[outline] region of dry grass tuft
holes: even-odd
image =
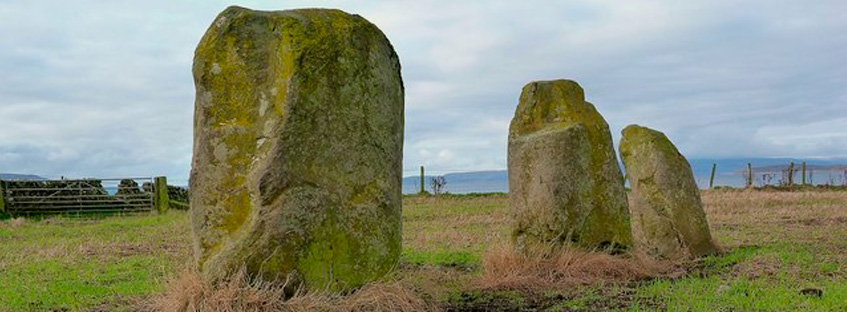
[[[224,282],[214,286],[202,281],[198,273],[189,271],[184,273],[167,284],[166,291],[161,295],[143,304],[142,310],[175,312],[190,311],[219,312],[259,311],[325,311],[329,312],[380,311],[426,311],[435,310],[434,306],[420,298],[416,293],[398,282],[375,283],[367,285],[348,295],[332,294],[300,291],[286,300],[284,283],[261,281],[251,281],[243,271]]]
[[[748,260],[734,266],[732,272],[734,276],[741,276],[747,279],[755,279],[772,276],[782,269],[782,263],[777,254],[767,254],[765,255],[756,256]]]
[[[213,285],[203,282],[199,274],[195,272],[186,272],[180,275],[176,280],[169,282],[163,295],[153,300],[151,307],[153,311],[218,311],[222,312],[229,311],[287,311],[284,306],[284,287],[260,281],[249,281],[243,271],[228,280],[217,285]]]
[[[515,290],[530,291],[555,288],[566,288],[571,286],[592,284],[600,282],[623,282],[641,280],[658,277],[678,277],[685,273],[681,265],[671,262],[654,260],[647,256],[639,254],[625,255],[612,255],[600,252],[587,252],[572,248],[564,248],[554,251],[535,251],[524,254],[515,252],[512,248],[501,246],[483,255],[483,273],[476,286],[482,289]]]
[[[25,218],[21,217],[19,217],[9,220],[9,223],[8,223],[11,228],[15,228],[24,226],[28,224],[28,222]]]

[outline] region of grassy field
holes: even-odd
[[[571,254],[565,261],[572,267],[581,264],[581,275],[567,270],[552,284],[509,283],[502,270],[504,261],[534,268],[549,268],[533,262],[508,256],[508,220],[506,195],[472,196],[408,197],[404,199],[404,249],[400,270],[384,282],[399,285],[436,309],[456,311],[585,311],[608,310],[639,311],[659,310],[692,311],[847,311],[847,191],[756,191],[716,190],[703,192],[703,199],[715,238],[725,250],[724,254],[676,266],[672,272],[642,274],[619,266],[636,261],[634,256],[602,257],[592,254]],[[20,219],[0,221],[0,311],[112,311],[145,309],[145,303],[167,291],[173,291],[165,282],[187,271],[191,256],[189,220],[186,211],[172,211],[165,215],[116,216],[96,219],[50,218],[38,221]]]

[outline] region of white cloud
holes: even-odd
[[[615,138],[625,124],[638,123],[665,131],[688,157],[777,156],[845,156],[847,143],[840,128],[847,119],[847,68],[842,59],[847,53],[847,1],[713,1],[696,3],[672,1],[484,1],[402,1],[374,2],[348,1],[241,1],[237,4],[262,10],[301,7],[337,7],[368,18],[385,32],[399,53],[407,90],[405,168],[416,169],[421,163],[445,171],[505,168],[507,131],[522,86],[532,80],[567,78],[576,79],[609,122]],[[190,159],[194,89],[190,72],[194,46],[216,14],[229,4],[223,1],[181,2],[155,0],[142,2],[62,1],[0,2],[0,125],[0,172],[25,172],[56,176],[163,174],[186,178]]]
[[[832,119],[800,124],[790,124],[774,126],[768,126],[758,129],[755,134],[756,139],[762,141],[779,148],[789,154],[785,155],[789,156],[801,153],[811,156],[825,157],[842,156],[847,155],[847,118]]]

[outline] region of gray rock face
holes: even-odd
[[[674,259],[705,256],[716,252],[705,213],[702,207],[699,190],[694,179],[689,163],[663,133],[645,127],[630,125],[623,130],[620,145],[621,155],[631,187],[634,204],[631,208],[633,233],[637,247],[651,255],[663,258]]]
[[[588,248],[612,246],[626,248],[632,244],[629,216],[622,175],[616,158],[608,125],[592,104],[585,101],[582,88],[575,82],[567,80],[531,82],[523,88],[519,103],[510,126],[508,153],[509,191],[509,207],[512,218],[512,236],[517,249],[524,249],[532,245],[555,246],[569,243]]]
[[[209,28],[196,49],[193,72],[196,86],[194,153],[190,181],[190,198],[196,260],[206,279],[216,281],[242,268],[252,275],[281,280],[288,278],[311,289],[348,290],[384,275],[396,266],[401,250],[401,196],[404,96],[399,60],[391,44],[378,28],[361,17],[337,10],[317,9],[264,12],[231,6],[221,13]]]

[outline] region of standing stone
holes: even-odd
[[[350,290],[391,271],[397,264],[401,250],[401,196],[404,96],[398,56],[383,33],[364,18],[337,10],[313,9],[265,12],[230,6],[215,19],[196,48],[193,69],[196,91],[193,156],[190,183],[190,201],[196,260],[206,280],[217,281],[243,268],[251,275],[270,280],[286,280],[315,290]]]
[[[620,144],[620,152],[631,187],[634,204],[630,207],[633,218],[632,228],[636,246],[649,254],[663,258],[675,259],[708,255],[716,252],[705,213],[702,207],[699,191],[689,164],[685,158],[663,133],[645,127],[630,125],[623,129]]]
[[[628,248],[631,244],[630,221],[622,175],[616,157],[608,125],[592,104],[585,101],[583,90],[576,82],[568,80],[530,82],[523,88],[519,103],[510,126],[508,153],[509,205],[512,218],[512,237],[517,249],[522,250],[531,245],[556,246],[570,243],[587,248]]]

